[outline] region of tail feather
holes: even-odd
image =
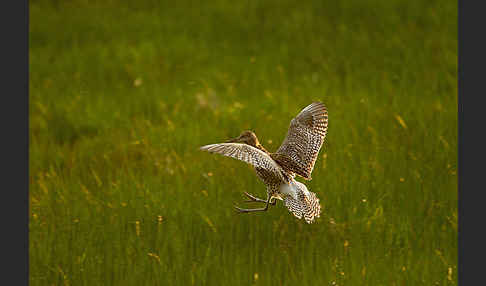
[[[314,222],[315,218],[320,217],[320,209],[321,209],[319,201],[315,193],[309,191],[305,193],[303,191],[299,190],[296,198],[290,195],[285,197],[284,203],[287,208],[299,219],[304,218],[306,222],[310,224]]]

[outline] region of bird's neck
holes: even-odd
[[[266,153],[267,154],[271,154],[262,146],[264,145],[262,145],[258,142],[256,142],[255,146],[253,146],[260,150]]]

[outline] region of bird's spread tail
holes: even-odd
[[[319,201],[315,193],[305,190],[305,191],[299,188],[297,192],[296,198],[290,195],[286,196],[284,202],[286,206],[296,217],[300,219],[303,217],[308,224],[313,223],[316,217],[320,217],[320,209],[321,209]]]

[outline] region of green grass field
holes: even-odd
[[[30,166],[29,239],[30,285],[434,285],[457,285],[457,1],[368,1],[229,1],[160,3],[156,1],[31,1],[30,6]],[[311,101],[322,101],[329,109],[329,131],[312,174],[313,180],[304,183],[320,197],[323,213],[312,226],[296,218],[279,202],[266,213],[237,214],[232,207],[244,200],[244,190],[264,198],[265,188],[248,165],[236,160],[199,151],[201,145],[222,142],[249,128],[255,132],[269,151],[275,151],[285,137],[290,120]]]

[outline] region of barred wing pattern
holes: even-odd
[[[327,133],[328,119],[328,115],[326,106],[319,102],[314,102],[306,107],[292,120],[286,137],[282,144],[276,152],[270,156],[287,171],[297,174],[308,180],[311,180],[311,174],[320,149]]]
[[[201,150],[210,152],[211,153],[216,153],[243,161],[254,166],[257,170],[261,169],[265,170],[265,174],[270,178],[267,179],[274,181],[281,181],[285,182],[287,180],[282,173],[282,168],[268,155],[264,152],[252,146],[246,144],[238,143],[220,143],[218,144],[213,144],[207,145],[200,147]]]

